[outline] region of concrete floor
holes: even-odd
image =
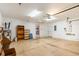
[[[17,42],[13,42],[10,46],[11,48],[15,47],[17,56],[78,56],[79,54],[79,41],[72,41],[66,40],[56,39],[48,38],[43,38],[45,39],[30,40],[21,40]]]

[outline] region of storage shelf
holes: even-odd
[[[26,29],[24,35],[24,39],[30,39],[30,31]]]

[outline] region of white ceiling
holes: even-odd
[[[27,18],[27,14],[29,14],[32,10],[37,9],[43,12],[42,14],[32,20],[36,19],[36,20],[38,19],[40,21],[41,20],[43,21],[43,19],[44,17],[42,15],[45,15],[45,14],[49,13],[49,14],[53,15],[53,14],[57,13],[63,10],[64,10],[71,7],[72,7],[79,4],[78,3],[22,3],[22,5],[20,7],[18,3],[0,3],[0,12],[2,12],[3,16],[10,16],[10,17],[13,17],[13,16],[21,19],[26,19]],[[78,15],[77,13],[79,13],[79,8],[75,9],[75,10],[72,10],[72,12],[70,12],[69,11],[58,15],[56,15],[57,19],[60,19],[64,17],[65,18],[65,17],[68,17],[68,16],[71,17],[71,16],[73,17],[72,15],[77,14],[76,16]],[[78,10],[76,11],[76,10]],[[73,14],[72,14],[73,13]],[[71,14],[72,14],[72,15]]]

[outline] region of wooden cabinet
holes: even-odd
[[[24,38],[24,26],[20,25],[18,25],[16,29],[17,33],[17,40],[23,40]]]

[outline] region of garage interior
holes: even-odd
[[[78,56],[79,54],[79,25],[78,27],[79,23],[79,3],[0,3],[0,56]]]

